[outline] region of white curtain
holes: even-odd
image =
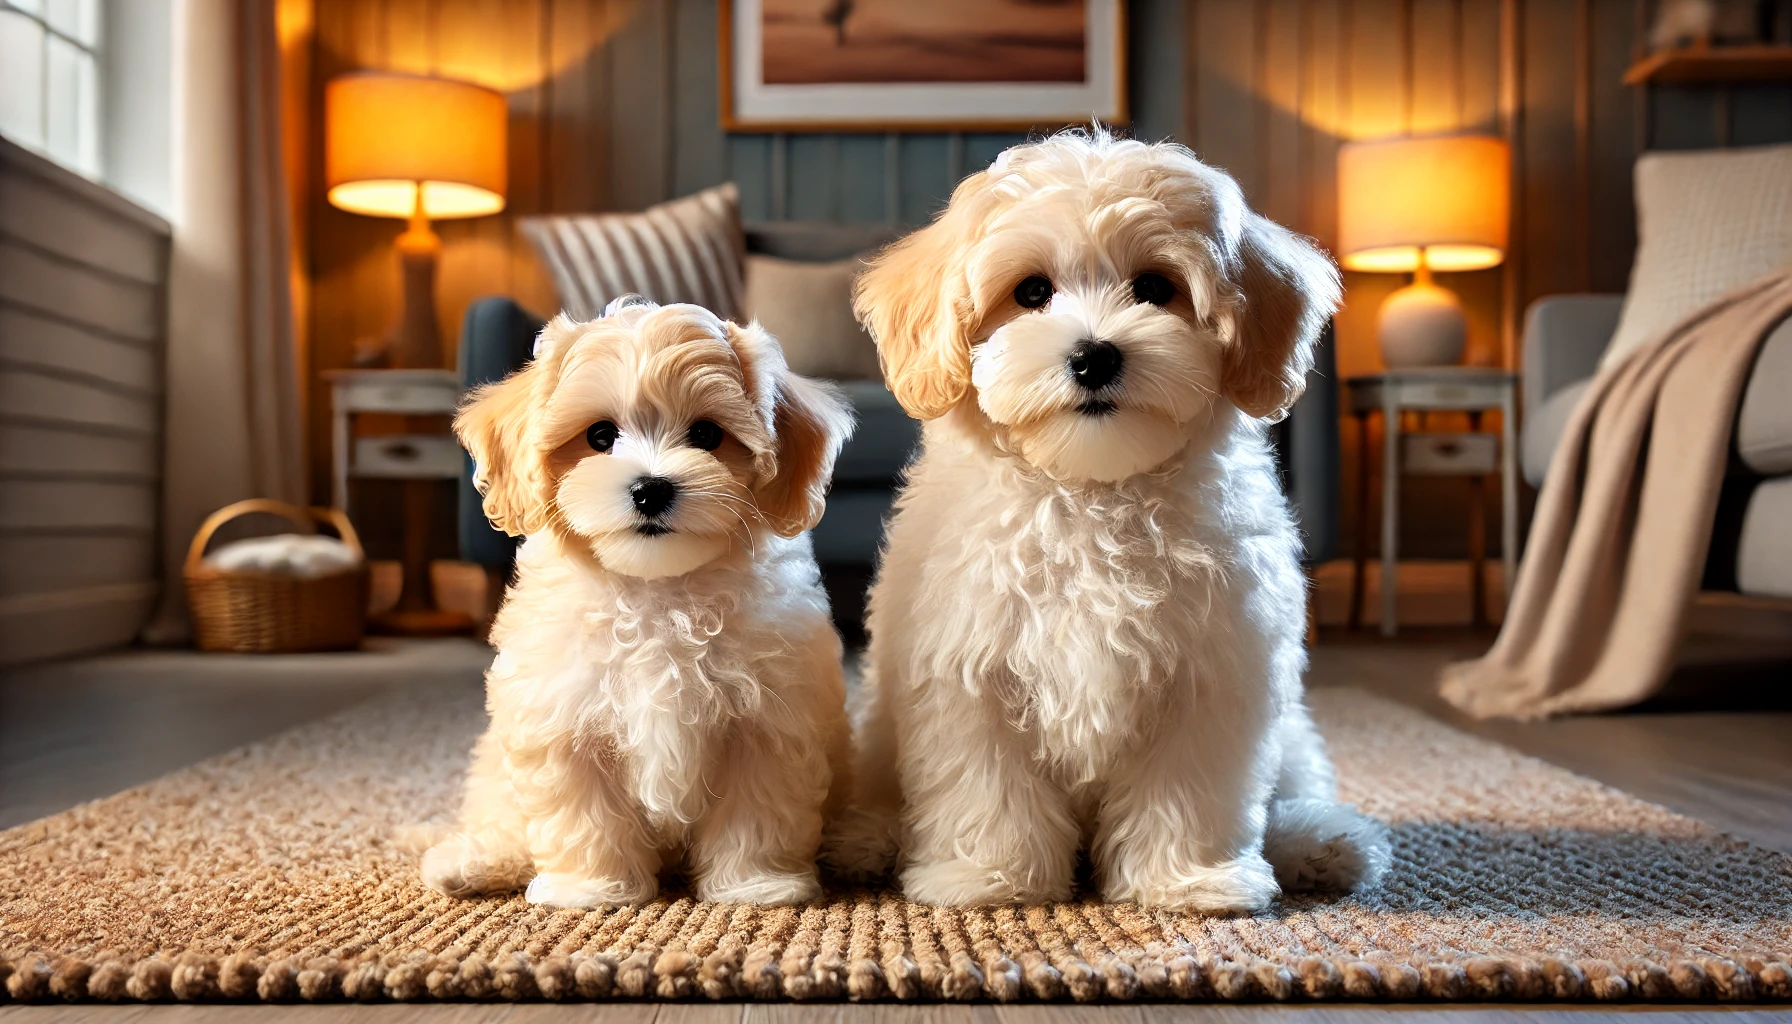
[[[300,387],[289,281],[289,221],[281,150],[279,53],[275,33],[274,0],[174,0],[173,13],[173,236],[167,340],[163,537],[165,585],[161,609],[145,635],[151,643],[178,643],[190,633],[180,571],[192,535],[210,512],[244,497],[269,497],[305,503]]]

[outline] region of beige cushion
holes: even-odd
[[[854,318],[851,306],[851,285],[862,264],[857,257],[831,262],[802,262],[755,254],[746,256],[746,310],[749,317],[756,320],[780,342],[790,367],[800,374],[840,380],[881,379],[875,345]]]
[[[1792,318],[1787,318],[1768,334],[1758,355],[1746,388],[1736,428],[1736,448],[1741,459],[1749,468],[1764,475],[1792,474]]]
[[[1762,482],[1755,490],[1746,509],[1741,530],[1736,568],[1738,589],[1743,593],[1758,596],[1792,598],[1792,530],[1786,527],[1792,520],[1792,477],[1782,476]]]
[[[1792,144],[1762,147],[1678,153],[1648,153],[1637,160],[1634,173],[1639,239],[1630,282],[1617,330],[1600,363],[1608,367],[1715,298],[1792,262]]]

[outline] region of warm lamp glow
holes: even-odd
[[[1509,209],[1509,154],[1506,142],[1494,137],[1458,135],[1348,143],[1339,150],[1339,251],[1344,269],[1375,272],[1408,272],[1418,270],[1422,261],[1429,270],[1460,271],[1492,267],[1503,261],[1507,240]]]
[[[409,218],[419,212],[428,219],[474,217],[500,212],[505,204],[507,108],[503,95],[483,87],[447,79],[378,73],[344,75],[329,82],[326,92],[326,185],[330,202],[341,209],[366,215]],[[420,189],[423,209],[417,210]]]

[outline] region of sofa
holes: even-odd
[[[817,558],[840,585],[835,600],[843,619],[855,619],[860,589],[878,560],[884,523],[903,470],[920,436],[920,424],[908,417],[880,379],[840,379],[835,381],[853,403],[859,426],[837,461],[826,513],[812,534]],[[1273,431],[1285,485],[1298,509],[1307,539],[1307,560],[1317,562],[1335,556],[1338,528],[1337,388],[1329,329],[1320,344],[1307,395]],[[466,312],[460,343],[460,366],[466,388],[500,379],[526,363],[543,319],[510,299],[495,296],[475,302]],[[748,223],[743,230],[746,253],[821,265],[864,254],[894,239],[901,231],[890,226],[794,222]],[[460,486],[458,525],[462,558],[503,573],[513,557],[514,542],[488,525],[472,482],[470,459]]]
[[[1730,467],[1721,496],[1703,583],[1706,590],[1733,591],[1757,597],[1792,598],[1792,321],[1790,317],[1768,334],[1746,386],[1734,430]],[[1596,373],[1602,356],[1617,330],[1624,301],[1623,295],[1559,295],[1538,300],[1528,309],[1524,330],[1521,451],[1524,476],[1533,486],[1544,487],[1546,471],[1565,426]]]

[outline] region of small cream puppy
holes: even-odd
[[[656,896],[661,866],[682,857],[701,899],[784,905],[819,895],[815,859],[825,815],[846,783],[849,738],[837,636],[806,532],[820,518],[833,462],[852,425],[849,407],[831,388],[790,373],[774,340],[757,326],[738,327],[695,305],[659,305],[621,299],[599,320],[578,324],[561,315],[542,330],[534,360],[517,374],[473,393],[454,425],[475,462],[486,515],[503,530],[524,535],[511,588],[491,632],[498,653],[486,677],[491,724],[475,748],[457,833],[426,851],[421,870],[427,884],[452,896],[527,888],[528,901],[560,907],[636,904]]]
[[[1332,769],[1303,703],[1305,596],[1300,539],[1277,481],[1264,429],[1300,396],[1314,340],[1341,294],[1335,267],[1307,242],[1248,210],[1237,184],[1178,145],[1119,140],[1097,129],[1018,146],[960,184],[937,221],[884,250],[857,283],[856,310],[876,340],[889,385],[910,414],[925,421],[922,453],[908,471],[869,604],[868,699],[857,819],[830,837],[830,859],[865,874],[881,866],[879,816],[899,816],[900,881],[910,899],[946,906],[1069,898],[1079,851],[1086,848],[1103,898],[1211,912],[1260,910],[1284,888],[1345,888],[1375,881],[1389,860],[1384,831],[1336,799]]]

